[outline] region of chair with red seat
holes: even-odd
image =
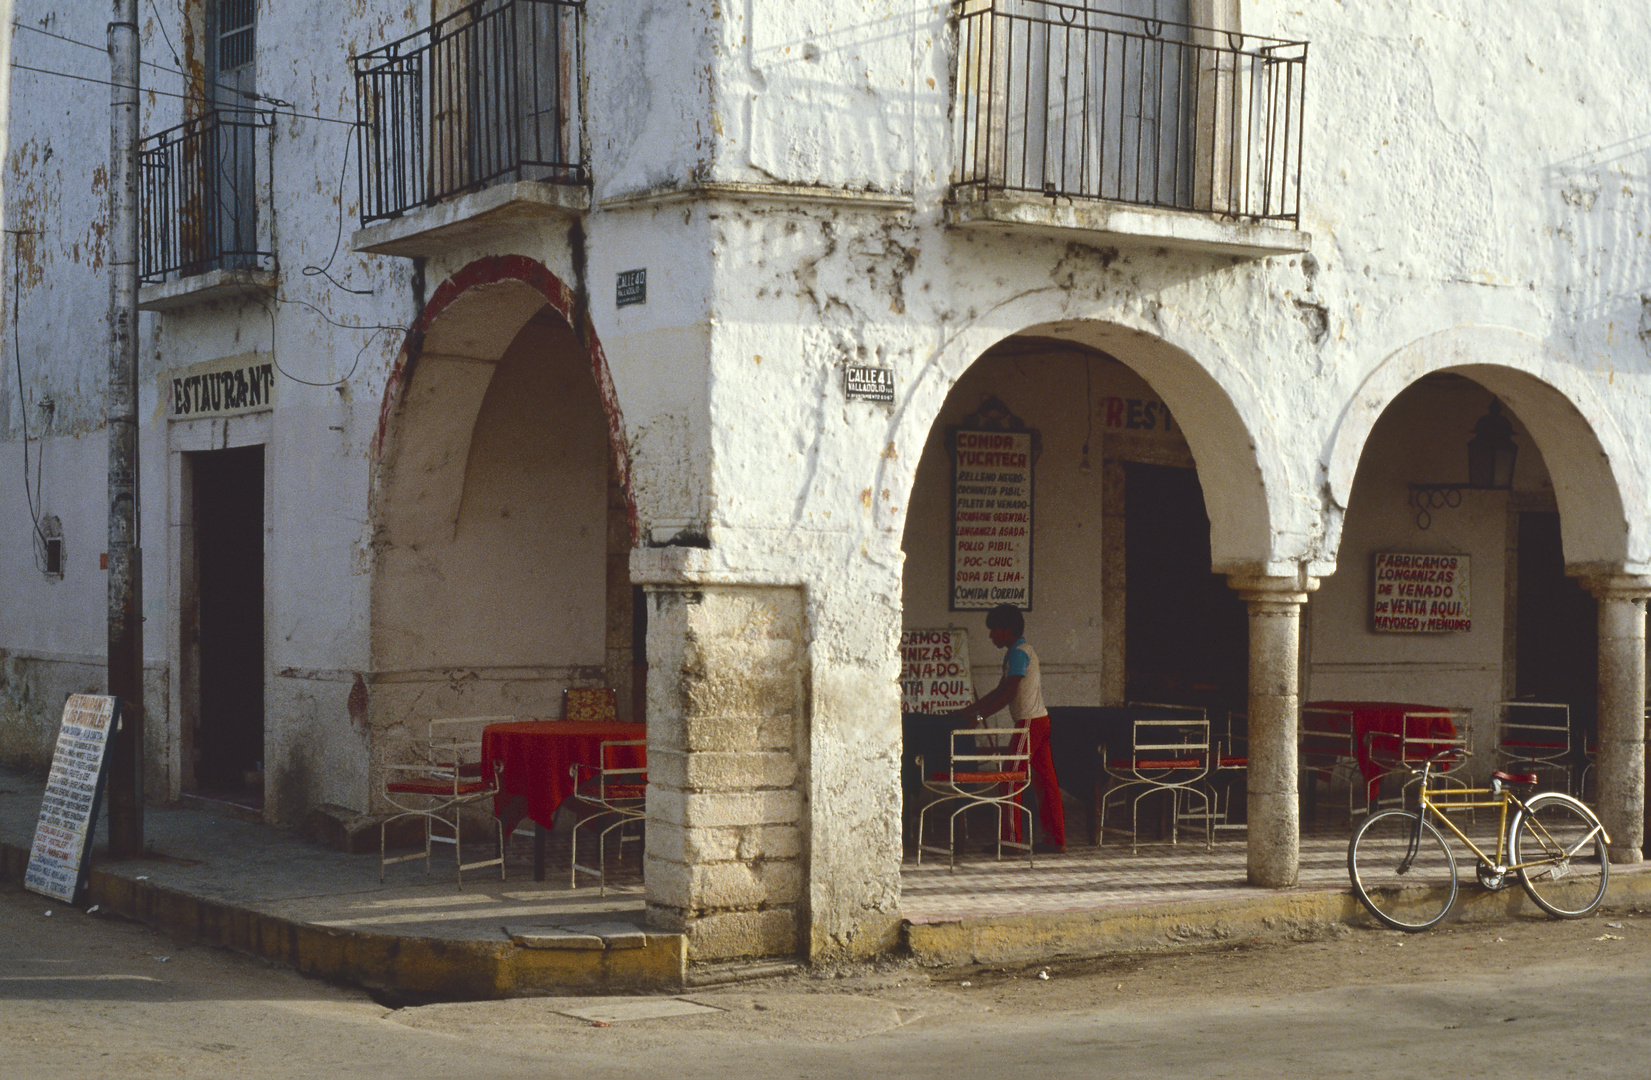
[[[498,792],[502,761],[485,770],[481,755],[480,731],[489,724],[513,719],[505,716],[435,718],[427,722],[426,737],[416,743],[418,762],[386,764],[385,798],[396,811],[381,822],[381,883],[385,880],[386,865],[423,858],[428,878],[433,844],[451,844],[455,850],[457,882],[462,889],[464,870],[498,865],[502,881],[505,877],[503,824],[490,815],[497,842],[496,857],[465,863],[462,853],[463,823],[467,808],[492,801]],[[391,857],[387,855],[387,833],[392,823],[407,817],[419,817],[423,820],[425,839],[423,851]]]
[[[1099,797],[1098,841],[1104,843],[1107,806],[1138,788],[1131,801],[1131,852],[1139,851],[1139,805],[1144,799],[1163,793],[1169,798],[1169,843],[1177,844],[1181,819],[1203,820],[1207,850],[1213,850],[1213,804],[1205,787],[1212,765],[1210,726],[1205,710],[1201,707],[1134,703],[1127,707],[1139,711],[1132,721],[1132,744],[1127,755],[1111,755],[1104,744],[1098,748],[1107,787]],[[1201,814],[1190,812],[1194,802],[1202,806]]]
[[[1371,758],[1379,764],[1398,761],[1407,766],[1396,801],[1402,806],[1406,791],[1421,779],[1418,766],[1443,749],[1465,750],[1471,745],[1471,710],[1463,707],[1445,709],[1405,710],[1398,731],[1369,731],[1366,736]],[[1456,773],[1466,757],[1465,753],[1436,762],[1429,779],[1439,787],[1470,788],[1469,781]]]
[[[1247,735],[1237,734],[1241,727],[1247,729],[1247,717],[1241,713],[1229,711],[1226,735],[1217,741],[1217,749],[1212,761],[1211,793],[1214,799],[1212,827],[1216,830],[1247,830],[1247,822],[1232,821],[1232,803],[1234,791],[1244,788],[1248,770]]]
[[[952,730],[949,737],[949,759],[946,770],[929,771],[921,754],[915,759],[925,791],[937,796],[919,811],[917,863],[921,864],[922,853],[947,854],[955,872],[957,818],[976,806],[989,806],[995,809],[996,856],[1001,861],[1004,847],[1026,851],[1029,867],[1033,866],[1032,813],[1021,797],[1030,783],[1030,747],[1029,728],[969,728]],[[923,843],[927,813],[944,806],[954,806],[948,817],[948,845],[944,848]],[[1026,814],[1024,841],[1004,838],[1010,824],[1004,814]]]
[[[1558,773],[1563,776],[1563,786],[1548,781],[1549,786],[1559,786],[1568,793],[1571,789],[1572,743],[1569,704],[1518,700],[1497,703],[1500,714],[1496,751],[1504,769],[1510,772],[1544,774]]]

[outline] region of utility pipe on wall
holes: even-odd
[[[139,507],[137,396],[138,191],[137,184],[139,41],[137,23],[137,0],[112,0],[113,16],[106,33],[111,66],[110,257],[109,372],[105,416],[109,437],[108,480],[108,692],[121,700],[121,723],[110,739],[108,780],[110,853],[116,857],[133,857],[143,851],[143,699],[141,550],[138,545]]]

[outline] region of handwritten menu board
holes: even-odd
[[[953,552],[951,610],[980,610],[1006,603],[1027,611],[1031,606],[1033,457],[1032,432],[955,431]]]
[[[903,630],[900,641],[901,671],[900,681],[903,712],[932,714],[960,709],[973,703],[975,699],[971,674],[967,631],[960,629]]]
[[[24,881],[26,889],[73,904],[86,886],[87,860],[105,780],[107,739],[118,717],[118,698],[104,696],[72,695],[66,703]]]
[[[1373,629],[1384,632],[1421,633],[1467,632],[1472,629],[1470,598],[1470,557],[1463,555],[1435,555],[1379,553],[1375,555],[1373,581]]]

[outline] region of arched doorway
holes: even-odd
[[[375,496],[372,662],[369,714],[376,760],[393,728],[435,715],[555,716],[567,686],[614,686],[623,718],[633,713],[635,608],[627,564],[634,533],[618,410],[599,347],[589,333],[575,333],[570,291],[542,267],[520,259],[474,263],[437,290],[425,317],[422,350],[406,359],[390,389],[381,426],[382,459]]]
[[[1082,341],[1029,332],[1003,339],[985,351],[959,376],[931,424],[913,480],[903,536],[903,674],[908,849],[914,841],[915,755],[944,753],[934,735],[945,727],[920,717],[946,707],[948,690],[962,702],[997,685],[1002,654],[990,644],[984,612],[1027,577],[1027,589],[1011,601],[1025,612],[1028,639],[1040,658],[1044,699],[1052,717],[1051,743],[1065,802],[1068,842],[1087,841],[1101,743],[1129,739],[1124,707],[1129,701],[1192,705],[1206,709],[1216,730],[1243,733],[1248,643],[1245,603],[1213,567],[1211,523],[1192,450],[1177,414],[1138,370],[1106,350]],[[1014,516],[1021,495],[1000,482],[984,485],[958,456],[969,432],[1005,432],[1031,448],[1027,537],[1005,536],[995,519],[977,529],[976,511]],[[939,630],[966,649],[960,669],[929,680],[921,645]],[[1220,512],[1264,534],[1246,515],[1266,512],[1234,492]],[[1140,349],[1142,366],[1164,377],[1177,369]],[[1205,408],[1224,398],[1203,373]],[[1241,458],[1225,462],[1242,472]]]
[[[1328,491],[1347,510],[1340,543],[1341,572],[1329,581],[1314,614],[1309,696],[1404,689],[1407,702],[1433,698],[1466,710],[1479,756],[1471,764],[1481,774],[1497,763],[1498,722],[1508,700],[1529,695],[1569,695],[1573,744],[1571,778],[1558,770],[1548,784],[1575,783],[1585,756],[1597,749],[1598,805],[1613,840],[1612,859],[1638,862],[1644,800],[1644,598],[1651,591],[1634,502],[1641,493],[1615,476],[1616,463],[1629,459],[1618,433],[1591,420],[1607,413],[1566,365],[1520,334],[1483,328],[1461,328],[1415,342],[1391,356],[1367,378],[1332,442]],[[1472,581],[1471,607],[1455,625],[1388,628],[1377,625],[1379,560],[1405,548],[1466,564]],[[1518,455],[1511,486],[1499,490],[1469,483],[1466,444],[1484,415],[1498,411],[1511,419]],[[1594,696],[1584,673],[1592,656],[1597,677]],[[1593,596],[1578,602],[1578,584]],[[1586,626],[1591,609],[1597,636]]]

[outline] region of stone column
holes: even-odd
[[[650,924],[685,933],[693,959],[793,955],[806,946],[805,841],[807,822],[800,784],[806,747],[804,605],[801,588],[670,582],[644,579],[648,602],[647,650],[651,669],[647,687],[649,755],[644,895]]]
[[[1249,690],[1247,803],[1248,825],[1247,873],[1250,884],[1274,888],[1293,887],[1298,881],[1300,842],[1297,752],[1298,712],[1298,671],[1300,608],[1318,584],[1318,579],[1304,576],[1228,576],[1229,585],[1247,602],[1249,617]]]
[[[1598,704],[1597,811],[1611,839],[1609,858],[1616,863],[1640,863],[1645,830],[1645,716],[1646,627],[1644,601],[1651,593],[1651,577],[1621,574],[1606,574],[1586,578],[1584,583],[1598,601]]]

